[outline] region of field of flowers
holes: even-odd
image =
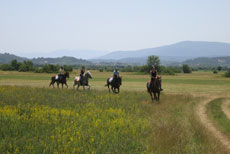
[[[149,75],[140,75],[133,73],[128,73],[122,72],[123,82],[121,89],[121,93],[117,95],[110,93],[104,85],[107,77],[111,76],[111,72],[102,72],[92,71],[93,78],[90,82],[92,85],[92,91],[84,90],[75,91],[71,89],[56,89],[48,88],[51,74],[40,74],[9,71],[4,72],[0,71],[0,153],[39,153],[87,153],[91,154],[129,153],[165,154],[170,153],[192,153],[196,154],[217,153],[228,153],[228,152],[212,134],[206,131],[196,114],[196,105],[212,96],[222,96],[223,98],[229,94],[230,90],[229,86],[230,80],[222,77],[221,75],[216,75],[211,72],[195,72],[191,74],[178,74],[174,76],[163,76],[163,86],[164,90],[159,103],[152,103],[146,89],[146,83],[149,79]],[[68,81],[70,88],[75,75],[80,73],[75,70]],[[219,109],[219,106],[212,106],[212,109]],[[227,126],[225,122],[223,126]]]
[[[143,95],[130,94],[124,93],[121,95],[115,95],[103,92],[90,91],[78,92],[70,90],[44,89],[24,87],[9,87],[0,87],[0,153],[122,153],[145,153],[147,149],[146,138],[148,134],[149,124],[138,102],[143,100]]]

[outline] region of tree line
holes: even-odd
[[[12,60],[10,64],[4,64],[0,65],[0,70],[7,71],[12,71],[27,72],[44,73],[57,73],[59,71],[60,65],[46,64],[42,66],[40,66],[34,65],[32,61],[27,61],[19,62],[15,59],[13,60]],[[65,71],[71,72],[73,71],[73,67],[69,65],[65,65],[63,66]]]
[[[122,72],[138,72],[144,74],[149,73],[149,72],[152,68],[153,64],[157,69],[159,73],[160,74],[169,75],[173,75],[177,73],[192,73],[192,71],[205,70],[212,70],[215,74],[223,70],[227,72],[223,75],[230,78],[230,71],[228,67],[224,67],[220,66],[216,67],[199,67],[201,66],[195,67],[190,67],[189,65],[185,64],[181,66],[167,66],[167,67],[160,64],[160,60],[158,56],[149,56],[146,62],[146,65],[140,66],[135,66],[129,65],[125,66],[107,66],[93,65],[89,65],[88,64],[87,69],[95,70],[99,70],[101,72],[112,72],[114,69],[116,67]],[[32,61],[29,61],[19,62],[15,59],[13,60],[12,60],[10,64],[4,64],[0,65],[0,70],[7,71],[13,71],[26,72],[31,71],[29,72],[44,73],[56,73],[59,71],[60,65],[47,64],[43,65],[34,65]],[[81,68],[81,65],[65,65],[63,66],[65,71],[72,72],[73,68],[77,69]]]

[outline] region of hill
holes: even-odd
[[[0,54],[0,64],[7,63],[11,62],[14,58],[15,59],[19,62],[22,62],[26,60],[30,60],[28,58],[20,57],[12,54],[6,53],[2,54],[1,52]]]
[[[75,57],[69,57],[65,56],[56,58],[44,58],[42,57],[30,59],[29,58],[25,58],[11,54],[7,53],[1,54],[0,52],[0,64],[6,63],[10,63],[13,59],[15,59],[20,62],[22,62],[26,60],[30,60],[31,61],[35,64],[41,65],[46,64],[52,64],[69,65],[87,65],[92,64],[91,62],[86,60],[74,58]]]
[[[99,58],[100,59],[110,59],[119,60],[127,58],[141,58],[139,57],[145,58],[151,55],[155,55],[160,57],[161,60],[168,61],[174,61],[181,62],[192,58],[203,57],[213,57],[230,56],[230,44],[228,43],[213,42],[195,41],[183,41],[185,42],[180,42],[175,44],[169,45],[153,48],[144,49],[132,51],[116,51],[108,54]]]
[[[187,64],[191,66],[230,66],[230,56],[226,57],[211,57],[213,58],[202,57],[189,60],[184,61],[184,62],[182,63]]]

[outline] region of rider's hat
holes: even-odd
[[[84,65],[83,67],[82,65],[82,69],[85,69]]]

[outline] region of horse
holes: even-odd
[[[68,89],[67,81],[66,78],[69,78],[69,72],[65,72],[64,74],[60,74],[56,80],[56,76],[51,77],[51,81],[49,87],[52,85],[54,89],[54,85],[56,81],[57,85],[58,89],[59,87],[60,82],[62,84],[62,88],[63,88],[63,84],[65,84]]]
[[[88,90],[90,90],[91,85],[89,84],[88,80],[93,78],[92,77],[92,76],[90,72],[88,71],[85,75],[84,77],[83,75],[82,85],[80,82],[80,77],[75,77],[73,87],[74,90],[75,88],[75,86],[78,85],[77,90],[78,90],[80,86],[83,86],[84,91],[85,90],[85,86],[89,86]]]
[[[114,93],[118,93],[119,93],[120,87],[122,84],[122,78],[120,77],[115,77],[117,78],[113,78],[113,79],[110,83],[110,79],[112,78],[108,78],[107,80],[107,84],[104,86],[107,86],[109,90],[110,93],[110,86],[111,84],[111,88]],[[116,88],[118,91],[116,92]]]
[[[155,99],[155,100],[159,102],[160,98],[160,91],[159,87],[160,83],[159,79],[152,79],[152,82],[148,81],[150,82],[147,82],[147,90],[149,93],[151,97],[153,103],[154,99]],[[153,97],[154,94],[154,98]]]

